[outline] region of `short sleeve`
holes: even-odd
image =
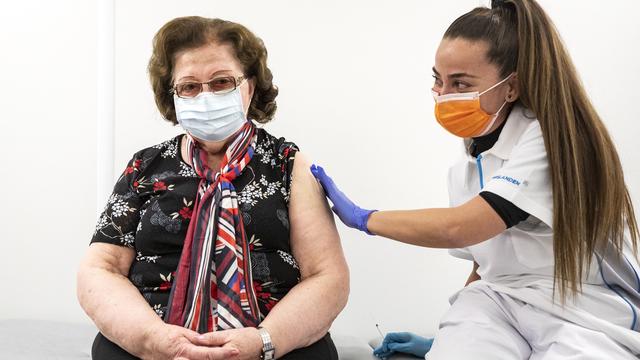
[[[290,193],[294,163],[295,159],[295,155],[299,150],[298,146],[291,142],[287,142],[284,138],[280,138],[277,144],[277,150],[278,158],[283,176],[285,199],[288,202],[290,198]]]
[[[546,151],[539,122],[532,122],[516,144],[509,158],[500,169],[496,171],[483,190],[498,195],[529,214],[541,220],[548,226],[552,228],[553,216],[553,207],[552,190]]]
[[[108,200],[104,210],[99,218],[91,243],[106,243],[130,247],[133,248],[136,230],[140,219],[140,215],[141,201],[139,195],[134,186],[140,170],[142,160],[137,154],[128,164],[124,171],[115,184],[113,192]]]
[[[493,209],[501,218],[505,224],[507,229],[512,227],[527,219],[530,215],[509,201],[491,192],[481,191],[479,194]]]
[[[458,248],[456,249],[449,249],[448,252],[451,255],[457,258],[459,258],[465,260],[474,261],[473,255],[471,253],[467,248]]]

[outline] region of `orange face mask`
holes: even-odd
[[[485,135],[494,124],[501,110],[503,109],[507,102],[505,102],[495,114],[488,114],[481,108],[480,101],[480,96],[500,85],[510,78],[509,76],[483,92],[455,93],[440,95],[433,90],[434,101],[436,101],[435,110],[435,116],[440,125],[454,135],[465,138],[476,137]]]

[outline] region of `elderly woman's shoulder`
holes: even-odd
[[[267,151],[277,155],[278,160],[286,160],[295,154],[295,152],[299,151],[299,147],[293,142],[283,137],[276,137],[262,128],[258,128],[258,133],[257,148],[258,152]]]
[[[150,163],[154,161],[172,161],[179,160],[180,152],[179,154],[180,140],[183,135],[183,133],[172,138],[157,144],[142,149],[134,153],[131,161],[136,162],[142,168],[146,167]]]

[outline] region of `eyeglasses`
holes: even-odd
[[[232,76],[219,76],[205,82],[194,82],[190,81],[177,84],[172,88],[170,89],[170,93],[175,94],[181,98],[193,98],[200,94],[203,90],[203,85],[207,85],[209,90],[215,95],[223,95],[232,92],[246,80],[245,76],[234,77]]]

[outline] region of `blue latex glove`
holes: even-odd
[[[372,352],[374,355],[380,358],[386,358],[397,352],[407,353],[422,358],[424,358],[426,354],[430,349],[433,342],[433,338],[426,338],[407,332],[398,332],[394,333],[388,333],[383,340],[382,344]]]
[[[365,232],[371,235],[367,228],[367,224],[370,214],[377,210],[371,210],[363,209],[355,204],[341,191],[338,188],[331,178],[327,175],[322,167],[314,164],[310,168],[313,175],[320,183],[324,189],[327,196],[333,204],[332,210],[335,212],[343,223],[348,226]]]

